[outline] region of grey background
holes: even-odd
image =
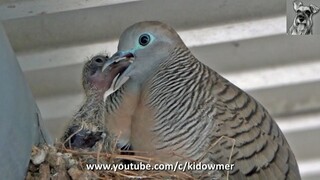
[[[296,15],[294,10],[293,7],[293,2],[295,1],[299,2],[300,1],[294,0],[286,0],[287,2],[286,10],[287,14],[287,30],[290,28]],[[320,33],[320,9],[318,13],[313,15],[313,35],[319,35]],[[312,4],[313,4],[320,8],[320,0],[301,0],[300,2],[301,2],[306,6]]]

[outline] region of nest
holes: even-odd
[[[124,154],[116,151],[109,153],[101,151],[101,145],[98,144],[97,148],[82,150],[84,149],[73,149],[67,148],[61,143],[57,143],[55,146],[41,145],[37,147],[35,145],[32,149],[32,153],[26,177],[27,180],[44,180],[48,179],[65,180],[87,180],[110,179],[187,179],[194,179],[190,173],[178,171],[142,171],[128,170],[118,171],[96,170],[87,170],[87,164],[107,164],[136,163],[161,163],[153,158],[140,156]]]

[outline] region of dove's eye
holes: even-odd
[[[146,34],[142,34],[139,38],[139,43],[141,46],[145,46],[149,44],[150,40],[151,40],[150,35]]]

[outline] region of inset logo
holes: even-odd
[[[314,26],[313,23],[313,15],[317,14],[319,11],[319,7],[313,4],[310,4],[314,1],[310,0],[308,4],[306,1],[308,0],[304,0],[305,2],[306,3],[304,3],[300,1],[294,1],[288,0],[287,3],[287,27],[288,31],[287,31],[289,35],[312,35]],[[316,32],[320,32],[319,28]],[[320,1],[315,1],[319,2],[320,5]],[[320,25],[320,22],[316,22],[319,23]]]

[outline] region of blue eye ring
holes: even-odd
[[[151,40],[151,38],[149,34],[144,34],[140,35],[139,39],[139,43],[141,46],[145,46],[149,44]]]

